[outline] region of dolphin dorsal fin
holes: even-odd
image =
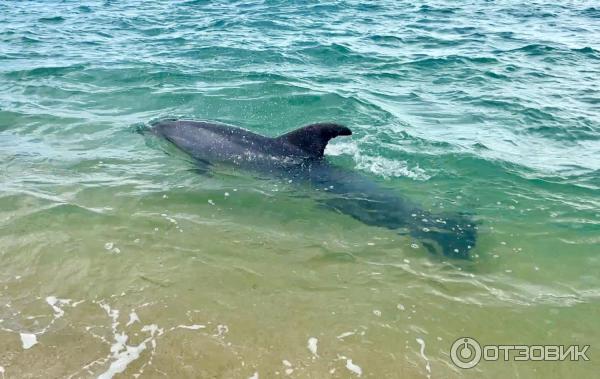
[[[330,139],[340,136],[348,136],[352,134],[351,130],[345,126],[333,123],[317,123],[305,126],[285,134],[277,138],[277,140],[291,144],[306,152],[311,158],[320,158],[323,156],[325,148]]]

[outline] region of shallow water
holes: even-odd
[[[382,2],[375,4],[258,1],[216,5],[202,0],[157,4],[108,2],[0,3],[0,357],[0,378],[129,376],[247,378],[386,377],[593,377],[598,371],[600,292],[600,86],[600,8],[592,2],[558,5],[524,2]],[[410,239],[319,207],[311,190],[224,167],[207,175],[197,173],[189,159],[168,145],[135,132],[154,119],[169,116],[219,120],[273,136],[312,122],[328,120],[346,124],[355,132],[351,139],[337,139],[326,150],[330,162],[362,173],[431,210],[472,213],[479,225],[479,239],[470,262],[445,261],[411,245]],[[472,370],[459,370],[449,359],[451,343],[466,335],[484,344],[590,344],[589,362],[482,362]]]

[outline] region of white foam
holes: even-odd
[[[140,354],[146,349],[146,341],[144,341],[137,346],[126,346],[126,350],[122,352],[113,354],[116,360],[112,362],[108,370],[98,376],[98,379],[111,379],[116,374],[124,372],[126,368],[130,363],[139,358]]]
[[[177,226],[178,224],[177,220],[173,218],[168,216],[168,215],[163,213],[163,214],[160,215],[163,217],[168,221]]]
[[[375,174],[386,178],[391,177],[407,177],[418,180],[427,180],[431,177],[425,173],[425,171],[417,166],[409,169],[407,161],[392,160],[381,156],[373,156],[365,155],[360,149],[356,142],[352,142],[328,144],[326,149],[327,154],[335,156],[345,154],[352,155],[354,161],[358,169],[371,172]]]
[[[206,328],[206,326],[205,325],[195,324],[193,325],[178,325],[177,328],[188,329],[193,330],[197,330]]]
[[[362,374],[362,368],[357,365],[353,363],[352,359],[347,359],[346,362],[346,368],[353,373],[360,377]]]
[[[420,354],[422,357],[426,362],[426,369],[428,373],[426,377],[431,378],[431,370],[430,363],[428,359],[424,354],[425,344],[424,340],[420,338],[416,338],[417,343],[420,345]]]
[[[163,329],[158,327],[156,324],[152,324],[150,325],[146,325],[142,327],[141,331],[144,332],[150,332],[152,338],[158,331],[158,335],[162,335],[163,333]]]
[[[115,342],[111,347],[111,349],[110,349],[112,353],[117,353],[126,347],[126,343],[128,339],[128,336],[123,332],[121,333],[115,334],[114,337]]]
[[[213,335],[219,337],[224,335],[229,332],[229,329],[227,325],[225,325],[219,324],[217,327],[217,334]]]
[[[54,317],[56,319],[61,317],[64,316],[64,312],[62,308],[60,306],[68,305],[71,301],[70,299],[60,299],[54,296],[48,296],[47,298],[46,296],[46,301],[53,309],[55,313]]]
[[[20,333],[22,344],[23,349],[28,349],[37,344],[38,343],[37,338],[35,334],[27,333]]]
[[[161,335],[164,329],[158,328],[157,324],[146,325],[141,328],[141,332],[149,332],[151,335],[136,346],[125,345],[129,337],[123,332],[119,333],[115,332],[118,325],[118,320],[119,311],[112,309],[107,304],[99,304],[113,320],[112,326],[115,343],[111,345],[111,357],[114,359],[107,370],[98,377],[98,379],[110,379],[116,374],[124,372],[128,365],[139,358],[141,353],[147,348],[147,343],[151,343],[152,347],[152,355],[156,347],[155,334]]]
[[[112,320],[113,321],[111,326],[112,326],[113,331],[116,331],[116,329],[119,323],[118,320],[119,314],[119,310],[113,309],[107,304],[103,303],[99,303],[99,306],[104,309],[107,314]]]
[[[22,344],[23,349],[28,349],[32,347],[38,343],[37,339],[37,335],[43,335],[59,318],[63,317],[65,313],[62,307],[66,305],[70,305],[72,301],[71,299],[61,299],[54,296],[49,296],[44,299],[48,305],[51,306],[54,312],[53,319],[41,330],[34,334],[32,333],[19,333],[21,338]],[[28,319],[38,318],[36,317],[30,316]]]
[[[4,367],[0,366],[0,374],[2,374],[2,379],[4,379],[5,378],[4,373],[5,375],[5,371]]]
[[[130,337],[123,331],[118,331],[120,310],[113,308],[103,300],[91,301],[100,306],[111,320],[111,329],[113,336],[113,343],[109,342],[104,336],[100,336],[90,332],[92,336],[101,340],[105,343],[110,345],[110,353],[103,358],[99,358],[83,366],[79,372],[86,371],[91,374],[90,366],[99,365],[104,365],[110,362],[110,366],[98,378],[105,379],[109,379],[118,374],[124,372],[131,363],[140,358],[142,354],[145,350],[149,350],[149,355],[145,361],[133,376],[137,378],[143,373],[146,366],[151,365],[156,351],[157,343],[157,339],[164,334],[164,329],[155,324],[145,325],[139,331],[150,334],[137,345],[126,345]],[[152,304],[154,303],[145,303],[131,310],[129,317],[129,321],[126,326],[132,325],[136,322],[141,322],[135,310]],[[93,327],[89,326],[84,329],[89,332]],[[78,374],[76,373],[70,376],[70,379]],[[124,292],[119,296],[125,296]],[[133,335],[138,336],[138,332]]]
[[[129,321],[127,322],[126,326],[130,326],[131,325],[135,322],[140,322],[140,320],[137,314],[133,309],[130,313],[129,317]]]
[[[258,372],[255,372],[252,376],[247,379],[259,379],[259,375]]]
[[[318,339],[314,337],[310,337],[308,340],[308,342],[307,346],[309,350],[314,356],[318,357],[317,350]]]
[[[355,334],[357,332],[353,331],[350,331],[352,332],[345,332],[337,336],[337,339],[344,339],[344,338]]]
[[[119,248],[114,246],[116,245],[112,242],[107,242],[106,244],[105,242],[104,248],[108,251],[113,253],[118,254],[121,252]]]

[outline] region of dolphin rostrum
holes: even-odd
[[[449,257],[466,259],[470,258],[469,252],[475,245],[477,228],[469,218],[462,214],[436,214],[422,209],[417,205],[378,185],[367,177],[328,163],[324,157],[324,149],[331,138],[352,135],[350,128],[334,123],[318,123],[305,126],[274,138],[262,136],[241,128],[214,122],[179,120],[168,119],[154,122],[151,130],[155,134],[163,137],[197,160],[206,164],[223,163],[236,166],[246,170],[268,174],[278,178],[284,178],[297,183],[307,183],[317,188],[327,189],[327,197],[317,199],[324,206],[350,216],[366,224],[396,230],[402,234],[407,234],[419,240],[428,251]]]

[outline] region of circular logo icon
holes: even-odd
[[[480,362],[482,355],[482,351],[481,347],[477,341],[468,337],[461,337],[454,342],[451,347],[450,356],[453,363],[458,367],[464,369],[469,369],[475,367]]]

